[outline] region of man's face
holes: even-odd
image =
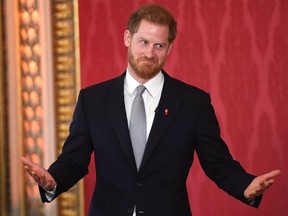
[[[128,67],[129,71],[135,79],[142,83],[146,82],[160,72],[161,69],[165,63],[167,56],[170,52],[171,46],[168,41],[169,30],[168,26],[162,26],[153,24],[145,20],[141,20],[140,24],[137,32],[132,35],[128,30],[125,31],[124,36],[124,42],[128,49]]]

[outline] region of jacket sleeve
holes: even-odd
[[[79,96],[73,116],[73,118],[69,130],[69,134],[63,146],[62,152],[59,156],[57,160],[49,167],[48,171],[54,178],[57,183],[57,187],[54,199],[63,192],[67,191],[70,188],[75,184],[88,173],[88,168],[90,161],[91,154],[93,150],[93,146],[91,140],[89,129],[87,124],[86,117],[84,102],[84,90],[81,90]],[[45,195],[45,191],[40,187],[40,191],[41,197],[43,202],[48,202]]]
[[[204,171],[209,178],[216,183],[218,187],[222,189],[232,196],[241,201],[249,205],[256,207],[259,205],[262,197],[258,197],[254,202],[249,202],[244,196],[244,191],[252,181],[255,177],[245,171],[238,161],[234,160],[226,144],[220,136],[220,130],[218,122],[209,95],[207,95],[207,99],[203,104],[203,108],[198,125],[196,151],[201,165]]]

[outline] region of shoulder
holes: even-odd
[[[193,85],[189,84],[184,81],[174,78],[170,76],[164,71],[163,73],[164,73],[165,80],[164,84],[166,88],[173,89],[172,91],[176,94],[196,97],[210,97],[208,92]]]
[[[122,88],[123,90],[123,88],[125,73],[124,73],[119,76],[102,82],[91,85],[81,89],[80,94],[91,95],[101,95],[106,94],[110,92],[117,91]]]

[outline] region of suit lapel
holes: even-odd
[[[119,142],[124,154],[128,161],[132,169],[136,172],[137,172],[137,170],[133,152],[127,121],[127,119],[124,101],[124,89],[123,91],[124,86],[124,82],[125,72],[123,75],[115,79],[115,82],[111,83],[112,84],[108,87],[110,88],[110,92],[109,97],[104,98],[106,102],[108,112],[110,117],[110,120],[114,129]]]
[[[159,143],[161,138],[162,138],[170,125],[178,110],[181,104],[181,100],[177,96],[179,93],[179,88],[175,88],[174,82],[172,78],[170,77],[164,72],[165,79],[161,97],[154,119],[147,143],[141,166],[140,168],[145,165],[145,163],[149,158]]]
[[[165,79],[161,97],[149,136],[147,143],[140,170],[141,168],[149,158],[158,144],[160,140],[164,135],[170,125],[178,110],[181,104],[181,100],[177,97],[180,92],[179,88],[175,87],[175,83],[174,79],[170,77],[164,72]],[[110,92],[108,97],[105,98],[105,100],[110,119],[111,122],[124,154],[128,161],[132,169],[138,173],[136,165],[132,146],[129,131],[124,101],[124,81],[125,73],[119,77],[114,80],[108,87]]]

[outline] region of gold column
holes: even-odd
[[[79,47],[78,43],[79,39],[78,34],[78,9],[77,0],[53,0],[52,8],[53,14],[53,24],[54,60],[56,103],[56,133],[58,154],[60,153],[64,142],[68,134],[68,131],[80,86],[79,75]],[[84,215],[83,186],[83,182],[81,181],[68,191],[64,193],[59,197],[58,202],[59,207],[58,211],[60,216],[69,216]]]
[[[7,105],[6,100],[5,94],[6,90],[4,68],[4,64],[3,57],[5,53],[4,54],[3,43],[3,39],[2,34],[3,36],[2,14],[2,1],[0,1],[0,56],[0,177],[1,175],[0,182],[0,216],[4,216],[8,215],[8,203],[9,199],[8,192],[8,178],[9,178],[7,170],[8,170],[7,162],[8,158],[7,159],[8,152],[7,143],[6,136],[7,138],[6,124],[7,108],[5,104]]]
[[[38,1],[36,0],[20,0],[18,3],[19,14],[20,50],[21,84],[22,119],[23,147],[24,154],[34,162],[42,165],[43,151],[43,107],[41,97],[42,99],[42,75],[40,70],[41,58],[41,48],[39,36],[41,28],[39,24],[40,14],[39,16]],[[44,215],[43,211],[44,209],[39,196],[38,185],[34,182],[32,178],[27,177],[25,185],[25,204],[26,214],[31,215]]]

